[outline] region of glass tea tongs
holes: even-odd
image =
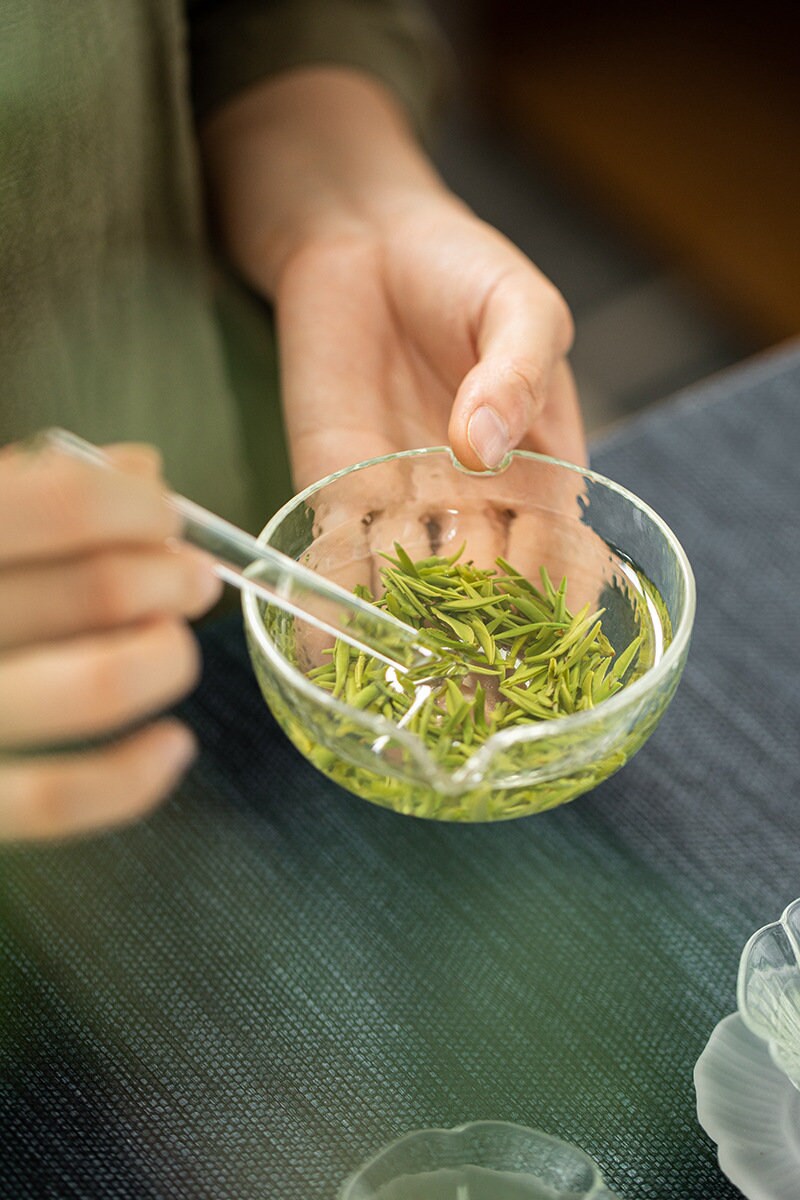
[[[181,538],[204,550],[214,558],[216,575],[241,590],[250,590],[262,599],[303,620],[333,637],[342,639],[358,650],[377,657],[401,672],[434,660],[433,652],[420,642],[418,631],[277,550],[258,541],[251,535],[185,497],[172,492],[165,492],[167,502],[182,520]],[[45,444],[86,462],[109,469],[116,469],[103,450],[68,431],[52,428],[41,436]]]

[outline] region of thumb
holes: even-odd
[[[508,452],[522,441],[545,409],[554,369],[565,357],[572,342],[572,320],[565,302],[552,286],[534,276],[532,286],[528,280],[520,281],[514,275],[495,288],[485,306],[476,341],[480,358],[462,381],[453,403],[448,430],[452,448],[461,462],[472,470],[496,468]]]

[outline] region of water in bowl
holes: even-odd
[[[444,788],[418,769],[404,748],[367,729],[363,731],[338,712],[321,707],[296,711],[257,660],[254,666],[276,716],[295,744],[319,770],[347,789],[385,807],[415,816],[463,822],[507,819],[551,808],[594,786],[623,765],[648,737],[670,697],[664,695],[617,739],[599,739],[600,753],[590,753],[583,745],[592,734],[580,729],[568,741],[560,735],[557,722],[544,722],[554,727],[532,749],[522,742],[509,747],[494,760],[492,776],[470,777],[463,786]],[[639,635],[640,649],[624,680],[626,688],[658,663],[671,640],[672,631],[666,605],[651,581],[630,560],[609,546],[615,565],[613,576],[596,596],[596,604],[605,609],[601,629],[619,654]],[[272,639],[287,659],[299,665],[297,630],[292,619],[275,608],[262,608],[262,617]],[[574,748],[575,766],[563,770],[561,764]]]

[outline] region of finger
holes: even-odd
[[[211,560],[201,552],[187,546],[161,547],[151,550],[121,549],[53,563],[35,563],[0,571],[0,650],[133,624],[156,615],[181,616],[195,620],[219,599],[223,583],[213,574]]]
[[[513,566],[538,587],[541,567],[545,568],[556,587],[563,578],[567,579],[566,604],[573,615],[588,603],[593,609],[599,606],[602,589],[613,579],[613,561],[607,544],[591,529],[576,518],[569,519],[566,514],[543,511],[536,513],[520,513],[510,530],[509,545],[506,557]]]
[[[196,743],[190,731],[178,721],[170,719],[159,722],[126,737],[108,747],[79,754],[0,762],[0,841],[54,839],[106,829],[138,819],[171,791],[196,754]]]
[[[0,511],[5,517],[0,538],[0,563],[27,561],[55,554],[61,556],[87,551],[111,542],[137,542],[160,541],[179,533],[180,519],[168,505],[156,477],[146,478],[126,470],[113,470],[78,461],[50,446],[36,453],[15,446],[0,457]]]
[[[397,406],[386,421],[387,376],[402,370],[387,346],[393,326],[372,248],[353,244],[345,254],[339,246],[307,256],[297,255],[290,272],[284,274],[278,298],[278,328],[285,418],[294,479],[299,489],[332,472],[368,458],[388,454],[406,442],[393,436],[395,422],[402,424],[402,406]]]
[[[571,369],[566,360],[560,360],[553,369],[543,411],[520,443],[521,447],[583,466],[588,465],[588,453],[585,430],[577,389]]]
[[[378,569],[386,564],[380,556],[385,553],[394,554],[394,541],[399,543],[414,562],[431,555],[452,556],[463,545],[462,561],[472,560],[481,569],[492,568],[497,557],[505,552],[506,538],[506,523],[504,513],[487,504],[485,498],[468,486],[474,481],[467,479],[463,491],[451,485],[448,500],[441,502],[423,492],[401,514],[394,510],[375,522],[369,533],[375,562]]]
[[[538,587],[540,568],[544,566],[557,587],[563,577],[567,579],[566,602],[571,611],[578,612],[587,602],[595,608],[603,581],[610,577],[610,554],[608,546],[594,531],[584,518],[588,501],[585,475],[548,462],[531,463],[520,458],[498,478],[514,483],[516,495],[512,510],[506,559]]]
[[[107,456],[118,469],[147,478],[160,478],[162,474],[163,460],[160,451],[155,447],[146,443],[117,443],[103,447]]]
[[[397,542],[414,561],[432,555],[452,555],[465,543],[464,556],[483,568],[491,568],[506,546],[508,518],[504,508],[490,503],[496,489],[496,479],[453,470],[448,454],[429,459],[401,458],[371,467],[364,479],[358,471],[327,486],[322,503],[312,499],[308,502],[314,513],[314,538],[302,562],[351,591],[356,584],[367,585],[376,597],[385,591],[381,572],[390,566],[385,556],[394,556]],[[298,641],[300,663],[305,668],[320,664],[333,639],[301,623]]]
[[[0,746],[23,749],[106,733],[174,703],[196,683],[199,673],[199,654],[196,642],[183,622],[162,618],[130,628],[29,649],[13,651],[0,658]]]
[[[566,305],[555,288],[529,269],[510,270],[497,284],[484,307],[476,337],[479,360],[462,381],[453,404],[448,435],[457,457],[471,469],[495,468],[523,438],[543,411],[554,367],[567,354],[572,338],[572,321]]]
[[[357,585],[371,586],[371,566],[366,529],[355,509],[350,512],[326,509],[324,525],[317,524],[317,536],[302,557],[304,565],[352,592]],[[324,663],[326,654],[333,646],[335,637],[310,623],[298,618],[294,624],[298,658],[302,668],[306,670]],[[337,614],[321,602],[317,610],[322,618],[335,622]],[[283,619],[279,614],[275,614],[280,627]]]

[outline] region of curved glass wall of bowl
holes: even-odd
[[[316,767],[356,794],[404,813],[447,820],[495,820],[543,810],[586,791],[624,764],[652,732],[673,695],[686,660],[695,605],[693,574],[678,540],[657,514],[627,490],[595,473],[530,452],[514,451],[498,473],[476,474],[463,470],[446,447],[397,454],[357,465],[309,488],[280,509],[262,533],[261,540],[346,588],[382,594],[381,570],[398,543],[413,562],[457,555],[484,571],[495,569],[498,557],[511,564],[521,580],[539,582],[542,566],[554,581],[565,579],[568,609],[603,608],[602,629],[617,654],[641,635],[639,652],[621,690],[592,708],[553,719],[514,724],[493,733],[457,764],[437,755],[423,737],[369,706],[360,709],[316,685],[307,675],[330,657],[333,644],[301,621],[261,606],[250,596],[243,603],[252,662],[265,698],[291,739]]]
[[[616,1200],[592,1159],[577,1147],[540,1131],[505,1122],[479,1121],[452,1129],[431,1129],[408,1133],[382,1150],[343,1184],[337,1200],[563,1200]]]
[[[767,1043],[772,1059],[800,1091],[800,898],[787,906],[779,920],[766,925],[754,933],[745,945],[740,961],[737,985],[737,1002],[740,1015],[750,1031]]]

